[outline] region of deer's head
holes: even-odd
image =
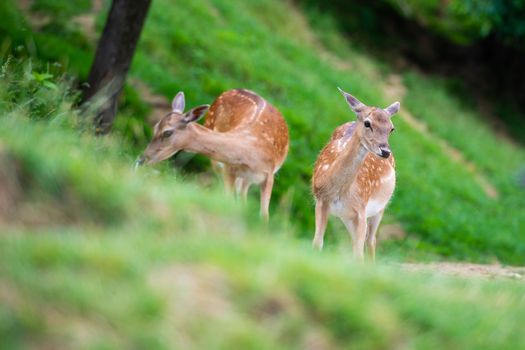
[[[179,151],[185,148],[191,135],[188,131],[188,125],[199,120],[205,113],[209,109],[209,105],[202,105],[194,108],[184,113],[185,103],[184,92],[179,92],[174,98],[172,102],[172,111],[162,118],[154,127],[154,134],[152,139],[143,153],[136,162],[136,165],[157,163],[170,157]]]
[[[393,132],[394,128],[391,118],[400,109],[400,102],[395,102],[384,109],[375,107],[370,107],[365,105],[352,95],[339,89],[345,98],[352,111],[356,113],[357,119],[356,135],[360,138],[362,144],[368,151],[386,159],[390,156],[391,152],[390,146],[388,142],[390,134]]]

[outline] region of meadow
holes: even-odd
[[[90,122],[77,111],[78,83],[86,78],[97,39],[89,29],[100,32],[108,4],[104,2],[94,9],[90,1],[64,2],[38,0],[21,9],[15,0],[0,3],[0,181],[0,185],[16,204],[14,211],[0,220],[0,349],[66,346],[70,348],[391,348],[516,348],[523,344],[523,283],[519,281],[451,277],[438,274],[409,272],[401,266],[403,262],[464,261],[523,266],[525,257],[525,189],[518,183],[525,159],[524,146],[492,128],[466,93],[458,94],[452,80],[423,74],[413,67],[401,71],[352,42],[331,15],[296,3],[271,0],[236,1],[199,0],[183,3],[154,0],[121,101],[118,117],[111,136],[94,138]],[[258,217],[257,195],[254,190],[246,207],[225,195],[220,179],[212,174],[207,158],[183,154],[164,164],[134,172],[131,165],[152,136],[148,117],[155,109],[147,103],[152,94],[167,101],[183,89],[189,106],[211,102],[222,91],[239,86],[256,91],[281,110],[290,128],[291,147],[288,159],[276,178],[268,227]],[[379,245],[377,267],[352,263],[349,239],[342,225],[334,220],[329,225],[324,252],[320,254],[310,249],[314,223],[310,180],[313,162],[335,127],[354,118],[335,87],[342,86],[367,104],[385,107],[395,100],[401,100],[401,111],[394,121],[397,129],[390,140],[396,159],[398,185],[383,226],[401,226],[403,237],[384,239]]]

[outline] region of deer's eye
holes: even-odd
[[[161,137],[162,137],[163,140],[169,138],[171,135],[172,137],[173,131],[171,130],[167,130],[163,132]]]
[[[370,121],[366,120],[364,122],[364,126],[367,128],[373,129],[371,127],[371,125]]]

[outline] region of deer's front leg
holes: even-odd
[[[367,252],[373,261],[375,262],[376,237],[376,233],[379,225],[383,216],[384,211],[382,211],[376,215],[369,218],[368,221],[367,235],[366,239],[367,245]]]
[[[229,166],[225,165],[224,164],[223,174],[226,191],[229,193],[235,193],[235,181],[236,177],[233,171]]]
[[[315,233],[312,245],[315,249],[322,250],[324,241],[324,234],[326,229],[328,217],[328,205],[320,200],[316,202],[315,211]]]

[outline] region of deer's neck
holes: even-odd
[[[250,152],[251,142],[249,138],[244,138],[241,136],[226,132],[217,132],[197,124],[189,124],[190,140],[184,149],[191,152],[202,154],[216,161],[230,164],[249,165],[251,159]]]
[[[333,164],[332,181],[331,187],[334,191],[339,193],[344,192],[356,181],[359,170],[368,152],[368,151],[361,143],[359,137],[355,136],[350,138],[349,143],[340,155],[335,163]]]

